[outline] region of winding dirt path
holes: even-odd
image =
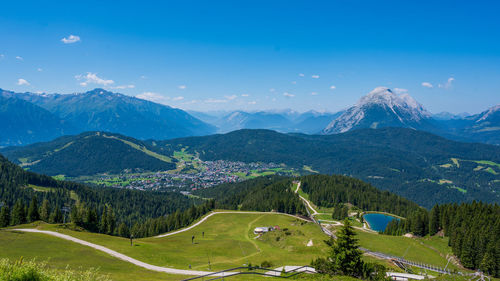
[[[121,260],[125,261],[149,270],[171,274],[197,276],[214,273],[209,271],[187,270],[157,266],[146,263],[120,253],[103,246],[79,239],[72,236],[52,231],[33,229],[12,229],[12,231],[16,231],[32,233],[39,233],[53,236],[70,241],[99,250]],[[227,212],[213,212],[204,217],[196,223],[186,228],[154,237],[156,238],[160,238],[169,236],[187,231],[199,225],[205,221],[210,217],[217,214],[231,213],[246,214],[266,214],[285,215],[306,221],[308,221],[303,218],[293,215],[275,212],[255,212],[233,211],[229,211]],[[237,273],[235,272],[225,272],[221,273],[215,274],[211,276],[230,276]]]

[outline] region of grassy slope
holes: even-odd
[[[30,233],[18,233],[6,231],[0,231],[0,257],[15,260],[22,258],[28,260],[35,258],[39,261],[47,261],[50,267],[63,270],[69,265],[71,269],[84,271],[90,268],[99,268],[99,272],[103,274],[109,274],[109,277],[114,280],[179,280],[179,276],[168,275],[147,270],[119,260],[99,251],[68,241],[42,234]]]
[[[440,238],[436,237],[428,238],[409,238],[401,236],[394,236],[375,234],[357,230],[357,232],[359,241],[361,246],[373,251],[376,251],[398,256],[403,257],[409,260],[438,266],[445,267],[447,263],[446,255],[451,254],[451,250],[447,245],[447,238]],[[458,268],[450,262],[449,268],[454,269]]]
[[[209,258],[213,270],[239,266],[249,263],[258,264],[265,260],[271,261],[275,266],[288,265],[307,265],[315,258],[327,252],[322,241],[326,238],[317,226],[312,223],[305,223],[288,216],[260,214],[219,214],[209,218],[202,224],[188,231],[168,237],[137,239],[133,248],[128,239],[84,232],[78,232],[62,229],[57,229],[59,231],[87,241],[102,245],[137,259],[154,265],[188,269],[190,263],[193,269],[208,270],[207,262]],[[280,241],[265,238],[254,239],[253,228],[260,226],[276,226],[289,229],[292,235],[286,235],[282,233]],[[56,231],[56,225],[45,225],[40,228]],[[311,238],[315,246],[309,247],[305,246]],[[195,234],[195,244],[191,244],[191,238]],[[205,237],[201,238],[204,231]]]

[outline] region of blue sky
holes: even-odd
[[[17,91],[64,93],[82,92],[99,87],[129,95],[143,97],[176,107],[195,110],[270,109],[320,110],[335,111],[348,107],[373,88],[383,86],[407,91],[432,112],[448,111],[477,113],[500,102],[500,22],[498,15],[500,3],[493,1],[267,1],[120,1],[40,1],[4,1],[0,10],[0,88]]]

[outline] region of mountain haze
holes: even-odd
[[[0,90],[0,96],[22,100],[49,112],[73,128],[73,133],[78,133],[86,131],[105,131],[119,133],[141,139],[155,138],[164,139],[187,136],[207,135],[214,132],[215,128],[190,115],[182,110],[140,99],[100,89],[95,89],[84,93],[66,94],[48,94],[16,93]],[[55,130],[52,123],[48,123],[44,126],[48,129]],[[33,141],[48,140],[34,135]],[[13,127],[18,126],[15,119],[8,124]],[[35,123],[25,124],[31,128],[35,128]],[[26,144],[31,142],[21,142]]]

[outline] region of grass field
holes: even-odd
[[[424,263],[441,267],[445,267],[447,263],[447,255],[451,254],[451,249],[447,246],[448,238],[431,237],[421,238],[409,238],[401,236],[394,236],[374,234],[358,230],[356,230],[358,239],[361,246],[370,250],[398,256],[413,261]],[[454,264],[450,263],[447,268],[454,269],[459,269]]]
[[[35,259],[38,261],[46,261],[51,268],[63,270],[68,266],[73,270],[81,271],[85,271],[91,268],[97,268],[101,274],[109,275],[112,280],[179,280],[183,276],[168,275],[147,270],[117,259],[99,251],[68,241],[58,238],[42,234],[13,232],[7,231],[0,231],[0,258],[8,258],[14,261],[18,260],[22,257],[25,260]]]
[[[263,261],[269,261],[276,267],[284,265],[307,265],[313,259],[325,254],[326,250],[323,243],[325,238],[318,226],[288,216],[267,214],[228,214],[216,214],[209,218],[202,224],[186,232],[162,238],[148,238],[135,240],[135,246],[131,247],[128,239],[92,233],[72,231],[52,225],[42,225],[40,229],[55,230],[94,243],[104,246],[147,263],[160,266],[188,269],[190,264],[192,269],[203,270],[208,270],[208,260],[210,260],[211,270],[216,270],[239,266],[250,263],[254,265],[259,264]],[[256,240],[252,230],[259,226],[279,226],[282,230],[266,234]],[[310,247],[306,246],[310,239],[315,246]],[[191,238],[194,234],[196,243],[191,244]]]

